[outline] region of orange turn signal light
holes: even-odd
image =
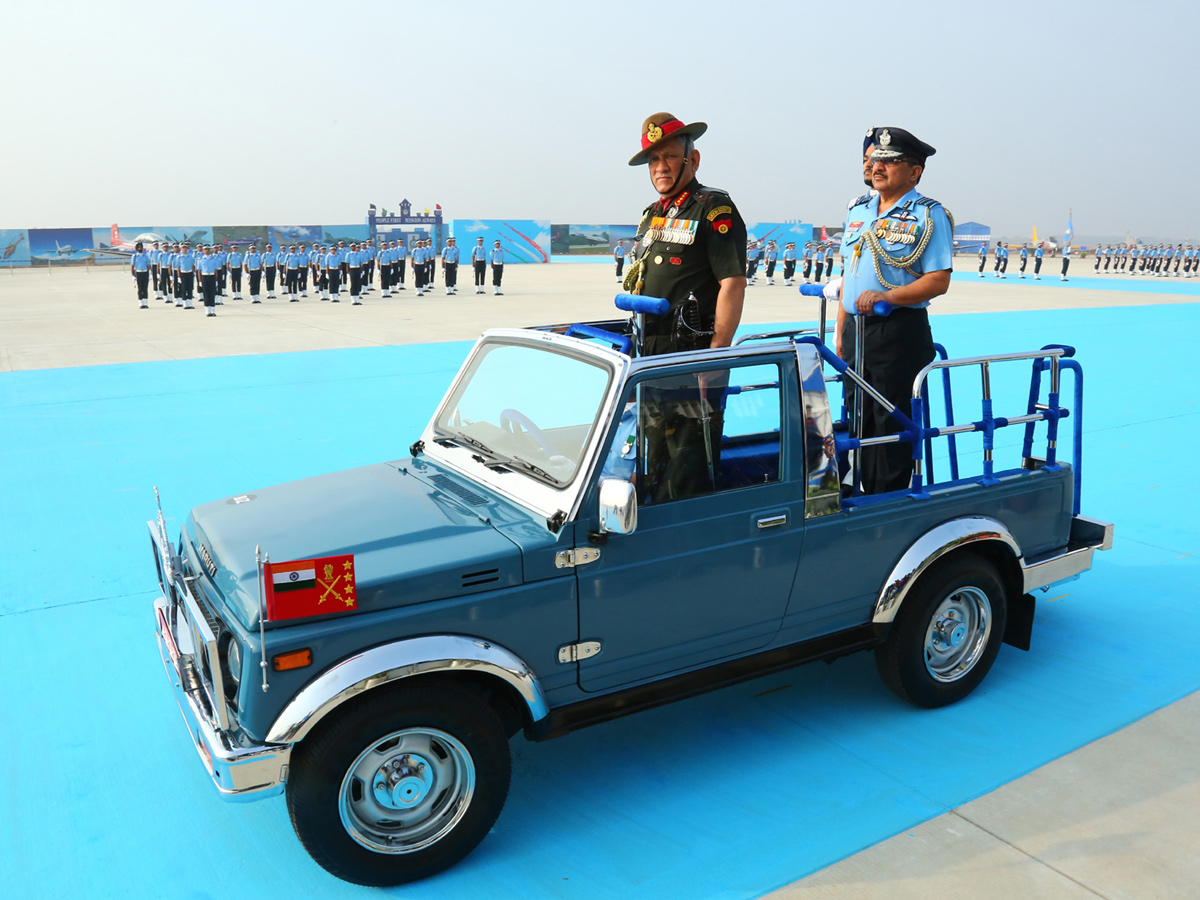
[[[305,667],[312,663],[312,652],[309,648],[276,655],[272,658],[275,671],[283,671]]]

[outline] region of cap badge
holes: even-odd
[[[878,138],[880,147],[889,147],[891,140],[890,132],[885,128],[880,133]]]
[[[656,124],[650,123],[647,128],[646,134],[647,140],[651,143],[656,143],[663,135],[663,130]]]
[[[875,130],[873,126],[866,129],[865,137],[872,137]]]

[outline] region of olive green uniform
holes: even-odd
[[[689,295],[695,295],[698,306],[700,330],[712,333],[721,279],[744,275],[746,268],[746,226],[731,198],[724,191],[703,186],[695,179],[668,201],[659,201],[644,209],[634,249],[638,260],[626,276],[625,288],[646,296],[666,298],[672,305],[666,316],[645,315],[646,339],[643,355],[653,355],[678,350],[707,348],[711,341],[711,333],[697,339],[680,338],[676,333],[676,320]]]
[[[670,300],[671,309],[665,316],[645,315],[644,356],[710,347],[721,279],[744,275],[746,264],[746,226],[728,194],[702,185],[695,179],[670,199],[653,204],[643,212],[635,247],[638,260],[627,275],[626,290]],[[642,504],[682,499],[720,489],[720,445],[723,422],[723,405],[720,400],[728,378],[711,372],[707,388],[701,392],[695,375],[684,374],[650,381],[642,393],[642,420],[646,441],[645,477],[638,485]],[[693,295],[697,300],[689,322],[699,335],[680,325],[681,311]]]

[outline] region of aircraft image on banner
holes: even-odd
[[[138,235],[131,241],[127,241],[122,238],[117,224],[111,225],[110,244],[100,244],[94,248],[94,253],[110,256],[119,256],[128,257],[132,255],[138,242],[142,242],[148,249],[154,241],[165,242],[168,238],[153,232],[144,232]]]
[[[55,240],[55,250],[31,255],[31,259],[46,262],[53,262],[71,260],[81,261],[93,258],[93,251],[90,247],[77,250],[70,244],[64,245]]]
[[[182,244],[187,243],[198,244],[204,242],[207,237],[207,229],[201,229],[191,232],[182,232],[182,236],[178,236],[170,232],[166,232],[162,235],[152,239]]]
[[[5,247],[1,253],[0,251],[0,260],[8,260],[13,256],[21,242],[25,240],[25,234],[21,232],[18,237]]]

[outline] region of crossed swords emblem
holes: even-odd
[[[318,579],[318,584],[324,589],[317,603],[319,604],[323,603],[332,595],[335,600],[343,600],[347,606],[352,605],[353,601],[350,597],[344,598],[335,591],[337,584],[344,578],[344,573],[332,577],[328,582]],[[332,574],[332,566],[326,566],[326,578],[330,578]]]

